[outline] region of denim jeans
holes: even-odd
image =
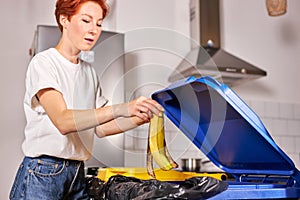
[[[67,160],[48,156],[42,156],[35,158],[25,157],[19,168],[14,181],[10,194],[10,199],[15,200],[80,200],[89,200],[86,186],[84,172],[84,163],[80,161]]]

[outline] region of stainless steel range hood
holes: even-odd
[[[171,82],[191,76],[199,77],[202,76],[209,75],[214,77],[220,81],[225,83],[231,86],[239,84],[243,82],[262,77],[267,75],[267,72],[247,62],[242,59],[227,52],[220,47],[220,31],[219,8],[219,0],[199,0],[200,14],[200,41],[201,47],[199,46],[192,49],[170,76],[168,80]]]

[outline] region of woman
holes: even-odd
[[[143,97],[134,100],[127,103],[104,107],[106,100],[101,94],[101,90],[95,70],[87,63],[79,59],[80,52],[91,50],[101,34],[101,25],[108,12],[108,8],[104,0],[57,0],[55,14],[58,25],[62,33],[61,39],[55,48],[51,48],[36,55],[30,62],[26,76],[26,90],[24,102],[24,106],[27,122],[25,130],[25,140],[22,146],[25,156],[23,161],[18,170],[10,195],[10,199],[27,199],[31,200],[38,199],[51,199],[55,200],[64,199],[88,199],[84,181],[84,161],[89,159],[91,155],[94,134],[100,137],[121,133],[148,122],[153,114],[158,114],[163,111],[162,107],[153,100]]]

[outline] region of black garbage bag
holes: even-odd
[[[93,177],[88,177],[86,178],[86,182],[88,194],[90,199],[97,200],[104,200],[105,198],[105,183],[106,182],[102,181],[96,177],[92,176]]]
[[[177,183],[166,182],[155,180],[142,180],[132,177],[127,177],[120,175],[116,175],[111,177],[106,183],[100,182],[98,181],[98,186],[90,187],[88,188],[98,188],[97,191],[92,192],[95,200],[169,200],[173,199],[184,200],[200,200],[207,199],[220,193],[226,190],[228,186],[227,183],[211,177],[194,177],[186,180],[177,184]],[[95,180],[93,184],[97,183]]]

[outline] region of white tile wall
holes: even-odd
[[[294,115],[293,104],[289,103],[279,103],[279,118],[286,119],[293,119],[294,117]]]
[[[296,167],[300,169],[300,104],[296,104],[281,102],[266,102],[249,100],[244,102],[246,102],[262,120],[266,128],[277,144],[293,161]],[[181,158],[187,158],[191,157],[200,158],[205,158],[205,155],[197,148],[187,138],[170,120],[166,118],[165,123],[165,129],[167,145],[174,159],[179,163]],[[129,133],[126,133],[125,140],[126,151],[125,156],[125,166],[145,166],[146,157],[147,139],[148,126],[142,126]],[[216,170],[216,167],[211,170]]]
[[[300,104],[294,104],[294,109],[293,107],[294,111],[294,119],[299,120],[300,120]]]
[[[266,102],[250,101],[249,104],[252,109],[259,115],[265,126],[275,141],[278,146],[292,159],[297,168],[300,168],[300,104],[296,104],[283,102]],[[262,103],[265,106],[261,106]]]
[[[273,118],[278,118],[279,116],[279,103],[277,102],[264,102],[264,111],[262,113],[258,112],[257,114],[261,116],[262,117],[264,116],[268,118],[268,117]],[[253,103],[251,104],[253,104],[257,103],[255,102]]]

